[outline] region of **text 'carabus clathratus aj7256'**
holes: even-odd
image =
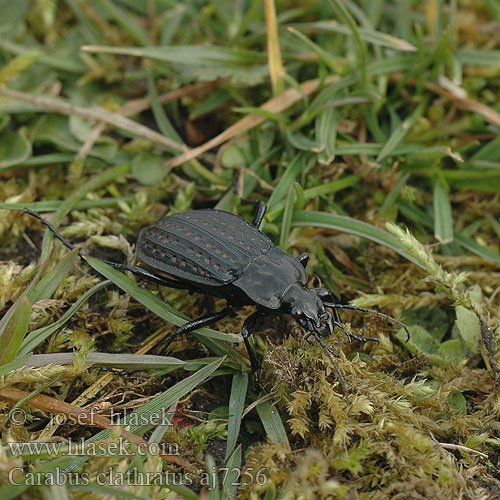
[[[179,335],[214,323],[246,305],[256,305],[256,311],[245,319],[241,332],[250,360],[257,388],[259,365],[249,342],[249,337],[255,329],[257,318],[270,314],[290,313],[307,332],[306,340],[315,339],[328,354],[346,393],[345,385],[332,356],[339,356],[327,346],[323,338],[333,334],[334,326],[342,329],[349,341],[377,341],[377,338],[358,336],[346,330],[339,314],[339,309],[348,309],[371,313],[401,325],[408,332],[404,324],[382,313],[355,306],[335,303],[329,291],[324,288],[306,288],[308,277],[306,271],[308,254],[304,253],[295,258],[275,245],[259,228],[267,206],[260,201],[252,224],[234,213],[213,209],[202,209],[169,215],[142,229],[137,240],[136,251],[138,259],[152,270],[105,261],[117,270],[128,271],[164,286],[198,292],[226,299],[227,306],[219,312],[184,323],[167,339],[166,348]],[[54,227],[37,213],[29,209],[25,211],[42,221],[62,243],[71,250],[76,247],[60,235]],[[333,310],[333,316],[326,308]]]

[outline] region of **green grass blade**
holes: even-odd
[[[120,423],[120,425],[129,426],[129,430],[139,435],[141,435],[154,425],[144,425],[143,422],[155,421],[157,426],[158,416],[163,414],[164,410],[169,407],[175,402],[187,394],[196,387],[204,382],[223,362],[225,358],[220,358],[197,371],[192,375],[182,380],[170,388],[125,417]],[[103,430],[86,440],[87,443],[98,441],[105,439],[109,436],[110,430]],[[69,472],[75,469],[87,460],[84,456],[74,460],[65,468],[63,472]]]
[[[385,198],[380,208],[380,213],[385,216],[386,216],[395,204],[399,196],[401,191],[405,185],[410,176],[409,172],[401,177],[394,187],[390,191]]]
[[[124,274],[99,260],[88,256],[86,259],[91,266],[98,272],[110,280],[116,285],[150,310],[165,320],[179,326],[187,322],[189,319],[167,304],[163,302],[149,290],[139,287],[136,282],[129,278]],[[240,342],[239,336],[219,332],[205,328],[194,331],[199,335],[228,342]]]
[[[65,457],[60,457],[46,462],[42,462],[29,471],[30,472],[22,477],[17,477],[14,484],[3,485],[1,491],[2,500],[12,500],[20,498],[32,485],[33,477],[37,477],[41,478],[46,477],[51,477],[55,478],[66,465],[71,462],[71,458]]]
[[[73,264],[78,252],[78,249],[74,249],[64,256],[57,264],[53,270],[52,270],[39,281],[26,295],[32,304],[40,300],[50,298],[63,280],[69,272]]]
[[[450,201],[442,181],[439,177],[434,184],[434,197],[433,201],[434,217],[434,234],[437,240],[443,244],[452,242],[454,233],[453,228],[453,221]]]
[[[24,340],[18,355],[24,355],[29,353],[35,349],[40,344],[53,333],[63,326],[82,306],[91,296],[102,288],[109,285],[111,281],[107,280],[93,286],[93,287],[85,292],[57,321],[50,325],[38,329],[28,334]]]
[[[294,213],[294,217],[292,225],[298,227],[321,227],[333,230],[344,232],[365,238],[387,247],[395,251],[399,254],[418,265],[418,262],[406,252],[400,242],[393,236],[387,232],[367,223],[349,217],[314,211],[299,211]]]
[[[285,206],[282,220],[280,236],[280,240],[279,244],[280,248],[286,251],[288,248],[288,240],[290,233],[292,220],[295,207],[295,203],[297,198],[296,190],[294,185],[292,185],[289,190],[287,198],[285,202]]]
[[[354,19],[348,10],[340,0],[330,0],[330,3],[337,12],[339,12],[346,22],[349,27],[358,48],[358,65],[360,73],[360,85],[362,89],[367,89],[368,85],[368,78],[367,64],[368,54],[366,46],[360,35],[359,29]]]
[[[128,12],[109,0],[97,0],[100,5],[117,24],[121,27],[123,31],[127,33],[139,44],[144,46],[150,44],[148,33],[144,27],[137,21],[135,17],[129,14]]]
[[[282,200],[292,184],[294,180],[306,167],[303,155],[299,153],[288,166],[275,188],[267,204],[269,212],[275,205]]]
[[[228,432],[226,446],[225,460],[226,463],[236,444],[240,429],[241,422],[248,386],[248,373],[244,372],[245,373],[237,373],[233,375],[230,398],[229,399],[229,409]]]
[[[454,53],[459,62],[465,65],[480,66],[498,68],[500,59],[500,50],[489,50],[469,48],[459,48]]]
[[[151,500],[151,497],[147,496],[140,495],[135,493],[129,492],[119,488],[96,483],[91,481],[87,484],[76,485],[70,487],[71,490],[80,491],[84,491],[97,494],[101,498],[109,498],[111,497],[117,499],[144,500]]]
[[[328,52],[315,43],[302,33],[293,27],[290,26],[287,28],[290,33],[296,37],[308,48],[317,54],[319,60],[323,62],[332,72],[338,74],[343,72],[343,67],[338,60],[334,57]]]
[[[186,362],[173,357],[156,355],[107,353],[99,352],[89,352],[85,358],[85,363],[89,365],[95,365],[119,369],[141,370],[154,369],[163,369],[167,368],[173,370],[184,366]],[[58,353],[36,354],[30,356],[24,364],[29,367],[41,367],[50,364],[68,365],[73,363],[74,355],[70,352],[66,353]]]
[[[219,46],[199,45],[173,45],[165,47],[123,47],[101,46],[85,46],[81,49],[94,53],[103,53],[124,55],[154,59],[162,61],[184,65],[197,66],[211,66],[216,65],[229,67],[232,66],[243,66],[258,62],[263,63],[266,59],[266,55],[256,51],[251,51],[240,49],[233,49]]]
[[[242,456],[241,445],[238,447],[227,461],[226,466],[227,470],[223,477],[222,494],[222,500],[235,500],[239,481],[241,476],[241,462]]]
[[[329,195],[355,185],[359,183],[360,177],[352,175],[353,176],[346,176],[331,182],[305,189],[303,193],[304,201],[308,201],[320,196]],[[284,210],[286,201],[283,200],[275,204],[274,209],[267,211],[266,216],[267,219],[272,222],[281,215]]]
[[[148,95],[151,101],[151,108],[157,124],[162,134],[178,143],[182,143],[183,141],[171,123],[159,99],[157,88],[153,74],[149,73],[147,80]]]
[[[500,263],[500,254],[475,242],[475,241],[462,235],[461,233],[455,232],[454,235],[454,241],[464,248],[475,254],[487,259]],[[414,206],[411,206],[402,200],[398,203],[398,207],[407,217],[420,223],[431,229],[434,227],[434,222],[433,217]]]
[[[376,161],[380,162],[392,154],[395,149],[400,143],[411,129],[417,122],[427,108],[428,99],[426,99],[420,103],[416,110],[407,118],[396,127],[378,155]]]
[[[0,203],[0,209],[19,210],[30,209],[39,213],[44,212],[52,212],[57,211],[64,201],[58,200],[48,200],[46,201],[42,201],[27,203]],[[92,200],[82,200],[74,204],[73,208],[82,210],[97,207],[102,207],[117,206],[123,201],[130,201],[134,199],[131,195],[126,197],[108,198],[104,198]]]
[[[317,117],[315,121],[315,134],[316,140],[322,150],[318,155],[318,162],[324,165],[329,165],[334,160],[336,152],[336,143],[338,126],[341,120],[341,116],[339,112],[332,108],[328,108]]]
[[[209,500],[221,500],[220,496],[218,475],[216,466],[215,461],[211,455],[207,455],[206,462],[208,478]]]
[[[267,400],[259,404],[256,409],[268,437],[277,443],[282,445],[286,448],[290,448],[286,431],[278,411],[272,402]]]
[[[417,48],[406,40],[375,30],[366,28],[358,27],[359,35],[363,41],[379,46],[401,51],[416,52]],[[340,33],[345,35],[352,36],[353,34],[352,30],[346,25],[333,20],[321,20],[321,21],[293,24],[292,26],[305,32],[310,32],[315,34],[323,32],[331,32]]]
[[[12,361],[18,354],[27,331],[30,318],[31,308],[31,304],[26,296],[21,296],[16,302],[8,311],[0,321],[0,366]]]

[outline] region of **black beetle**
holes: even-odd
[[[303,253],[296,258],[275,246],[267,236],[258,229],[266,210],[266,205],[260,201],[253,223],[229,212],[212,209],[203,209],[170,215],[141,230],[136,245],[136,252],[139,260],[155,271],[149,271],[143,268],[104,261],[117,269],[131,272],[165,286],[208,294],[226,299],[228,305],[219,312],[190,321],[181,326],[166,340],[165,349],[179,335],[214,323],[245,305],[256,305],[256,311],[245,319],[241,332],[250,360],[257,388],[259,366],[248,339],[255,328],[257,319],[268,314],[290,313],[308,333],[306,339],[314,338],[328,354],[346,393],[345,385],[332,356],[339,356],[327,346],[323,338],[332,334],[335,326],[342,329],[351,343],[353,339],[360,341],[379,341],[372,337],[361,337],[345,330],[338,309],[348,309],[371,313],[399,324],[408,332],[404,324],[382,313],[355,306],[334,303],[330,292],[324,288],[306,288],[308,277],[305,269],[308,261],[308,253]],[[25,210],[44,223],[65,246],[71,249],[76,248],[61,236],[53,226],[36,212]],[[327,308],[331,308],[334,314],[333,319]],[[158,272],[165,273],[177,279],[164,276]]]

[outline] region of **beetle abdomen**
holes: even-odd
[[[217,210],[197,210],[168,216],[141,230],[137,243],[137,255],[142,262],[156,269],[181,279],[211,286],[217,286],[228,284],[243,273],[247,266],[253,259],[266,253],[273,245],[268,237],[244,219],[231,213]]]

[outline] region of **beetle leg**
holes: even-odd
[[[308,342],[309,345],[314,345],[314,341],[310,340],[309,339],[314,336],[312,333],[308,333],[310,334],[307,334],[305,338],[303,339]]]
[[[162,343],[159,350],[161,351],[166,350],[175,339],[180,335],[184,333],[188,333],[198,329],[209,325],[215,323],[221,319],[229,315],[234,309],[231,307],[227,307],[216,313],[203,317],[193,320],[189,321],[178,327],[176,331],[168,337],[164,343]]]
[[[349,343],[352,343],[353,338],[354,339],[361,342],[374,341],[379,341],[379,339],[374,337],[363,337],[353,333],[346,330],[341,319],[340,315],[338,311],[339,305],[335,304],[329,304],[325,303],[326,306],[329,306],[333,308],[335,318],[334,325],[342,329],[346,335]]]
[[[334,323],[333,321],[335,327],[341,328],[347,337],[349,343],[353,343],[352,342],[353,335],[345,329],[344,325],[341,318],[337,308],[335,304],[332,307],[334,314],[334,319],[335,317]],[[326,303],[323,304],[327,305]]]
[[[259,363],[252,348],[248,339],[255,329],[256,320],[263,314],[258,311],[247,317],[244,322],[241,333],[249,356],[255,386],[258,391],[260,391],[260,384],[258,374],[260,367]]]
[[[242,204],[251,204],[257,207],[253,222],[252,223],[255,227],[259,228],[260,225],[264,217],[267,208],[266,204],[262,201],[251,200],[244,198],[240,198]]]
[[[305,269],[309,260],[309,254],[306,252],[304,252],[297,257],[297,259],[301,265],[302,265]]]
[[[252,223],[258,229],[264,217],[267,208],[266,204],[262,201],[259,201],[258,204],[256,212],[254,219]],[[252,202],[250,203],[256,203],[254,202],[250,201]]]

